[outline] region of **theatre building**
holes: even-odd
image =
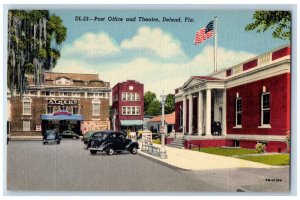
[[[30,76],[28,77],[29,85],[26,92],[22,97],[15,92],[9,95],[8,102],[10,113],[10,128],[12,136],[41,135],[48,129],[56,129],[60,132],[67,130],[73,130],[75,133],[82,134],[89,130],[110,130],[109,113],[109,102],[111,90],[109,83],[99,79],[97,74],[56,73],[50,72],[46,72],[44,78],[44,83],[41,85],[34,85],[33,80]]]
[[[192,76],[179,88],[175,90],[175,103],[176,121],[175,128],[176,132],[185,134],[184,138],[186,149],[191,144],[200,144],[201,147],[224,146],[239,146],[245,148],[255,148],[256,143],[262,143],[266,145],[266,152],[285,152],[287,147],[286,138],[290,133],[290,108],[291,102],[290,79],[290,46],[284,46],[241,63],[218,71],[207,76]],[[169,137],[166,143],[171,143],[175,137]]]
[[[112,122],[115,130],[120,131],[137,131],[143,129],[144,121],[144,85],[134,80],[127,80],[126,82],[122,82],[115,85],[112,89],[112,100],[113,118]]]

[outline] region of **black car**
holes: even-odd
[[[64,132],[59,135],[63,138],[71,138],[75,140],[80,138],[80,136],[72,131],[70,130],[65,130],[67,131],[62,131]]]
[[[139,146],[137,142],[134,142],[130,139],[126,139],[125,135],[122,133],[111,131],[103,131],[102,133],[102,137],[99,137],[91,138],[89,142],[91,146],[87,149],[89,149],[91,154],[96,154],[98,150],[99,151],[102,152],[106,152],[107,155],[113,155],[115,152],[120,153],[123,151],[128,151],[132,153],[132,154],[136,154],[138,149],[139,149]]]
[[[46,130],[46,131],[43,137],[43,144],[50,143],[55,143],[60,144],[61,136],[60,138],[59,134],[57,130]]]
[[[107,131],[93,131],[88,137],[84,139],[84,142],[87,144],[86,149],[87,149],[91,147],[91,139],[93,139],[97,138],[102,139],[104,137],[106,137],[102,135],[109,132]]]

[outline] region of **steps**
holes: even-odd
[[[167,146],[171,147],[180,148],[184,148],[184,141],[185,141],[183,137],[178,137],[174,139],[171,143],[167,144]]]

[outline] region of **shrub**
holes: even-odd
[[[255,147],[256,154],[257,153],[264,153],[265,151],[265,144],[259,143],[257,143]]]

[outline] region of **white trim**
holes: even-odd
[[[101,111],[101,107],[100,109],[101,105],[101,101],[98,99],[93,99],[92,102],[92,116],[100,116]],[[95,110],[94,106],[97,105],[99,106],[99,112],[96,113]]]
[[[23,131],[30,131],[30,120],[23,120]]]
[[[242,125],[237,125],[232,128],[236,129],[241,129],[242,127]]]
[[[241,134],[227,134],[226,136],[226,140],[227,139],[249,140],[266,141],[280,141],[285,142],[286,138],[287,135],[254,135],[248,134],[250,135],[245,134],[239,135]]]
[[[22,115],[26,115],[30,116],[32,113],[31,114],[32,104],[32,99],[31,98],[26,96],[27,97],[23,97],[22,102]],[[24,110],[24,103],[29,103],[29,113],[25,113]]]
[[[242,97],[239,97],[235,98],[235,127],[239,128],[242,127]],[[237,101],[240,100],[241,100],[241,111],[236,110],[238,109],[237,106]],[[241,116],[241,124],[237,124],[237,117],[240,112]]]
[[[263,124],[265,125],[258,126],[258,128],[263,129],[270,129],[271,127],[271,126],[267,124]]]
[[[245,73],[239,74],[235,76],[231,76],[226,79],[225,78],[226,83],[225,86],[226,88],[230,88],[245,84],[268,78],[287,73],[290,73],[290,67],[291,67],[290,63],[290,59],[286,59],[279,62],[274,63],[267,66],[261,67],[256,67],[246,71]]]
[[[271,127],[269,122],[269,124],[264,124],[263,121],[263,111],[269,111],[270,115],[270,120],[271,122],[271,117],[270,102],[270,92],[264,92],[263,94],[262,92],[260,99],[261,97],[260,102],[261,100],[261,106],[260,110],[261,114],[261,126],[259,127],[263,128],[267,127]],[[269,108],[264,109],[263,106],[263,96],[265,95],[269,95]]]

